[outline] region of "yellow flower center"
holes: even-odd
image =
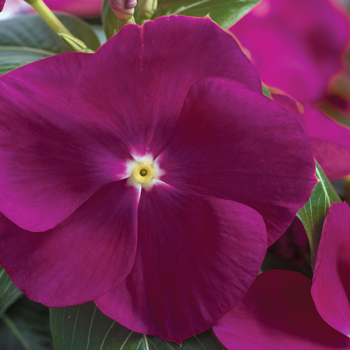
[[[153,185],[153,181],[159,177],[160,171],[158,167],[152,159],[148,157],[144,157],[144,158],[130,162],[128,167],[129,171],[129,183],[133,185],[140,185],[145,188],[149,188]]]

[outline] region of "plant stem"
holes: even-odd
[[[32,6],[43,19],[50,27],[56,34],[63,33],[69,35],[73,36],[72,35],[69,31],[58,19],[42,0],[24,0]]]

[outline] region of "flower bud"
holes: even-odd
[[[141,17],[147,18],[147,19],[151,18],[157,7],[158,1],[159,0],[139,0],[138,3],[139,10]]]
[[[115,15],[118,19],[125,21],[129,20],[133,16],[134,10],[134,8],[137,4],[137,0],[108,0],[109,4]]]

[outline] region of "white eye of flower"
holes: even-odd
[[[154,183],[154,180],[157,180],[161,174],[161,171],[158,166],[156,162],[149,156],[144,156],[146,157],[141,157],[136,160],[128,162],[127,166],[128,176],[128,183],[137,187],[140,185],[144,188],[148,189],[152,187]]]

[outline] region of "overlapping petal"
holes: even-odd
[[[164,152],[160,156],[159,163],[164,172],[161,180],[184,191],[202,194],[240,202],[258,211],[264,218],[267,228],[269,245],[284,233],[302,205],[306,203],[316,182],[311,148],[303,131],[292,115],[269,99],[235,82],[226,79],[215,78],[203,80],[193,86],[185,103],[172,137]]]
[[[3,10],[6,0],[0,0],[0,12]]]
[[[94,193],[105,184],[125,177],[125,167],[124,160],[130,157],[129,152],[110,130],[92,127],[71,113],[68,103],[72,87],[83,63],[87,61],[91,56],[87,54],[72,54],[68,53],[26,66],[3,76],[0,83],[0,210],[9,219],[24,229],[32,231],[44,231],[52,228],[66,218]],[[90,112],[82,107],[82,112]]]
[[[64,221],[53,229],[40,233],[33,233],[24,230],[15,225],[1,214],[0,221],[1,228],[0,239],[0,263],[7,271],[15,284],[30,298],[49,306],[57,307],[80,304],[95,299],[120,283],[128,274],[133,266],[137,242],[137,213],[139,193],[135,187],[126,186],[126,181],[121,181],[107,185],[100,190]]]
[[[249,50],[252,61],[259,73],[263,82],[267,84],[282,89],[300,102],[319,100],[326,95],[327,84],[331,77],[341,69],[342,54],[346,48],[350,35],[350,28],[348,20],[344,12],[335,7],[330,0],[297,0],[293,1],[285,0],[263,0],[250,12],[233,26],[229,29],[239,40],[243,46]]]
[[[344,125],[338,123],[321,111],[309,103],[303,104],[303,112],[299,111],[295,102],[289,96],[278,94],[272,94],[273,99],[285,107],[298,119],[310,141],[315,158],[319,163],[327,176],[330,180],[341,179],[350,174],[350,128]]]
[[[350,336],[350,307],[349,303],[350,289],[349,274],[350,276],[350,206],[346,203],[335,203],[330,208],[324,224],[320,244],[318,250],[312,287],[311,291],[317,310],[324,320],[332,327],[347,336]]]
[[[152,153],[155,158],[166,145],[176,123],[184,101],[192,84],[203,78],[214,76],[234,79],[243,83],[249,88],[261,93],[261,83],[258,75],[233,38],[208,18],[203,19],[178,16],[169,16],[147,22],[141,27],[134,25],[124,26],[120,32],[98,50],[84,67],[76,83],[71,101],[71,107],[75,114],[88,118],[90,122],[97,123],[107,118],[113,129],[118,129],[118,135],[134,154]],[[90,111],[89,115],[81,111],[80,106],[84,104]]]
[[[272,350],[284,349],[289,350],[321,350],[350,349],[350,339],[327,325],[317,312],[310,294],[311,281],[299,273],[288,271],[271,270],[259,275],[245,297],[239,305],[222,318],[217,325],[213,327],[215,333],[228,350],[247,350],[251,349]]]
[[[187,337],[202,332],[207,329],[241,299],[257,275],[266,250],[266,236],[265,225],[260,215],[252,209],[241,204],[221,199],[200,196],[183,192],[165,184],[157,184],[149,191],[142,192],[139,208],[138,242],[137,253],[133,269],[130,274],[120,286],[95,301],[98,307],[106,314],[126,326],[138,332],[156,335],[163,339],[180,343]]]

